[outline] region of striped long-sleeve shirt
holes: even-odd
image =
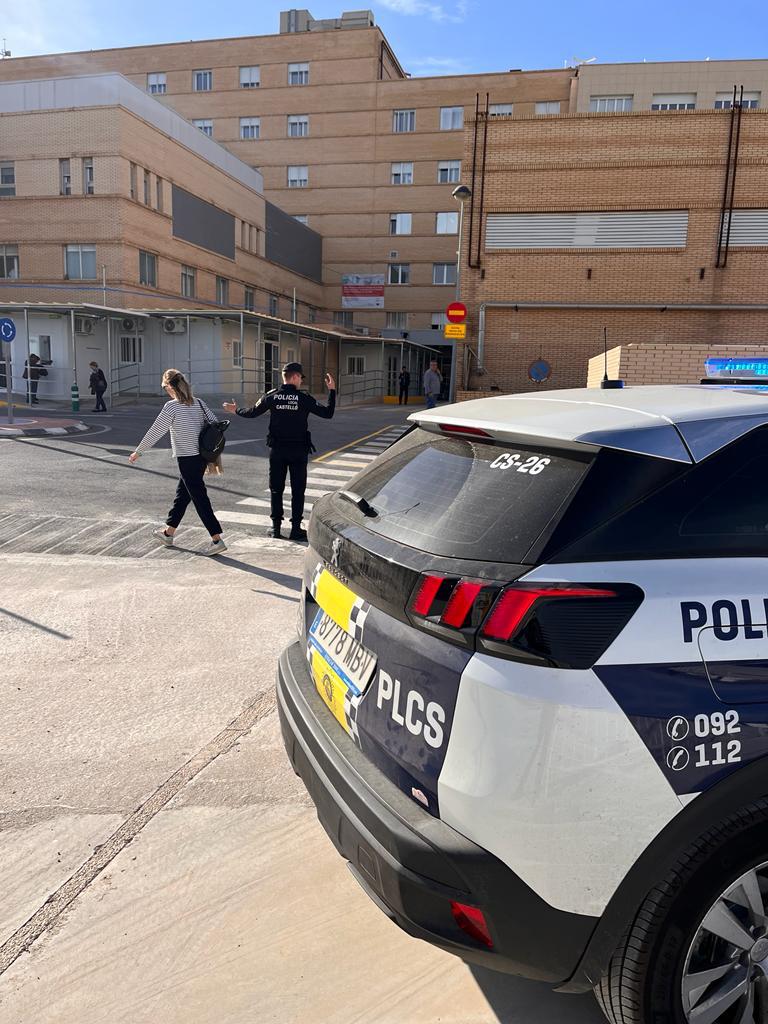
[[[199,437],[206,420],[213,423],[218,421],[206,404],[197,398],[190,407],[176,400],[170,400],[164,406],[135,451],[142,453],[157,443],[164,435],[170,431],[172,453],[175,458],[200,455]]]

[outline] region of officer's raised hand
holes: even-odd
[[[223,402],[223,408],[230,413],[235,414],[237,410],[237,406],[234,400],[230,402]]]
[[[324,379],[327,387],[329,391],[335,390],[335,382],[334,378],[331,373],[326,373]]]

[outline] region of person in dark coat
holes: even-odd
[[[48,376],[48,372],[39,356],[33,353],[25,363],[23,375],[23,379],[27,381],[27,401],[31,404],[39,404],[37,394],[39,378]]]
[[[398,378],[399,388],[399,399],[398,404],[408,404],[408,397],[410,385],[410,372],[403,366]]]
[[[267,441],[270,451],[269,480],[272,526],[268,532],[269,537],[282,538],[281,527],[283,516],[283,494],[287,477],[290,473],[291,489],[291,528],[289,540],[305,541],[308,536],[302,525],[307,474],[308,456],[314,449],[308,429],[308,418],[311,413],[325,419],[333,418],[336,396],[334,379],[329,373],[324,376],[329,391],[328,404],[324,406],[308,393],[299,389],[303,379],[302,364],[291,362],[282,367],[283,385],[267,393],[251,409],[239,408],[234,401],[223,405],[227,411],[250,419],[270,412],[270,422]]]
[[[95,412],[106,412],[107,408],[103,398],[104,394],[107,389],[107,383],[106,378],[102,370],[95,361],[91,361],[89,365],[91,370],[90,377],[90,391],[96,398]]]

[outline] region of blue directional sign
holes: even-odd
[[[551,375],[551,366],[545,359],[538,359],[531,364],[528,369],[529,380],[538,383],[542,383],[549,379]]]
[[[3,317],[4,318],[0,318],[0,340],[11,343],[16,336],[16,325],[12,319]]]

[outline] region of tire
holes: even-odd
[[[764,929],[749,926],[752,917],[729,899],[734,894],[743,903],[744,885],[750,884],[753,868],[764,884],[759,888],[768,916],[768,799],[745,806],[708,830],[685,850],[663,880],[649,892],[619,944],[594,992],[601,1009],[611,1024],[688,1024],[697,1017],[688,1015],[683,1002],[683,975],[691,988],[691,971],[702,971],[701,950],[712,951],[714,969],[727,969],[727,977],[713,982],[712,986],[736,985],[744,971],[746,994],[710,1024],[736,1024],[742,1020],[768,1021],[768,981],[749,983],[749,977],[761,975],[752,958],[761,954],[768,941],[747,951],[745,943],[739,948],[716,936],[703,920],[714,921],[716,907],[734,910],[754,941],[761,938]],[[749,998],[753,1000],[754,1018],[747,1014]],[[695,999],[710,999],[713,987]]]

